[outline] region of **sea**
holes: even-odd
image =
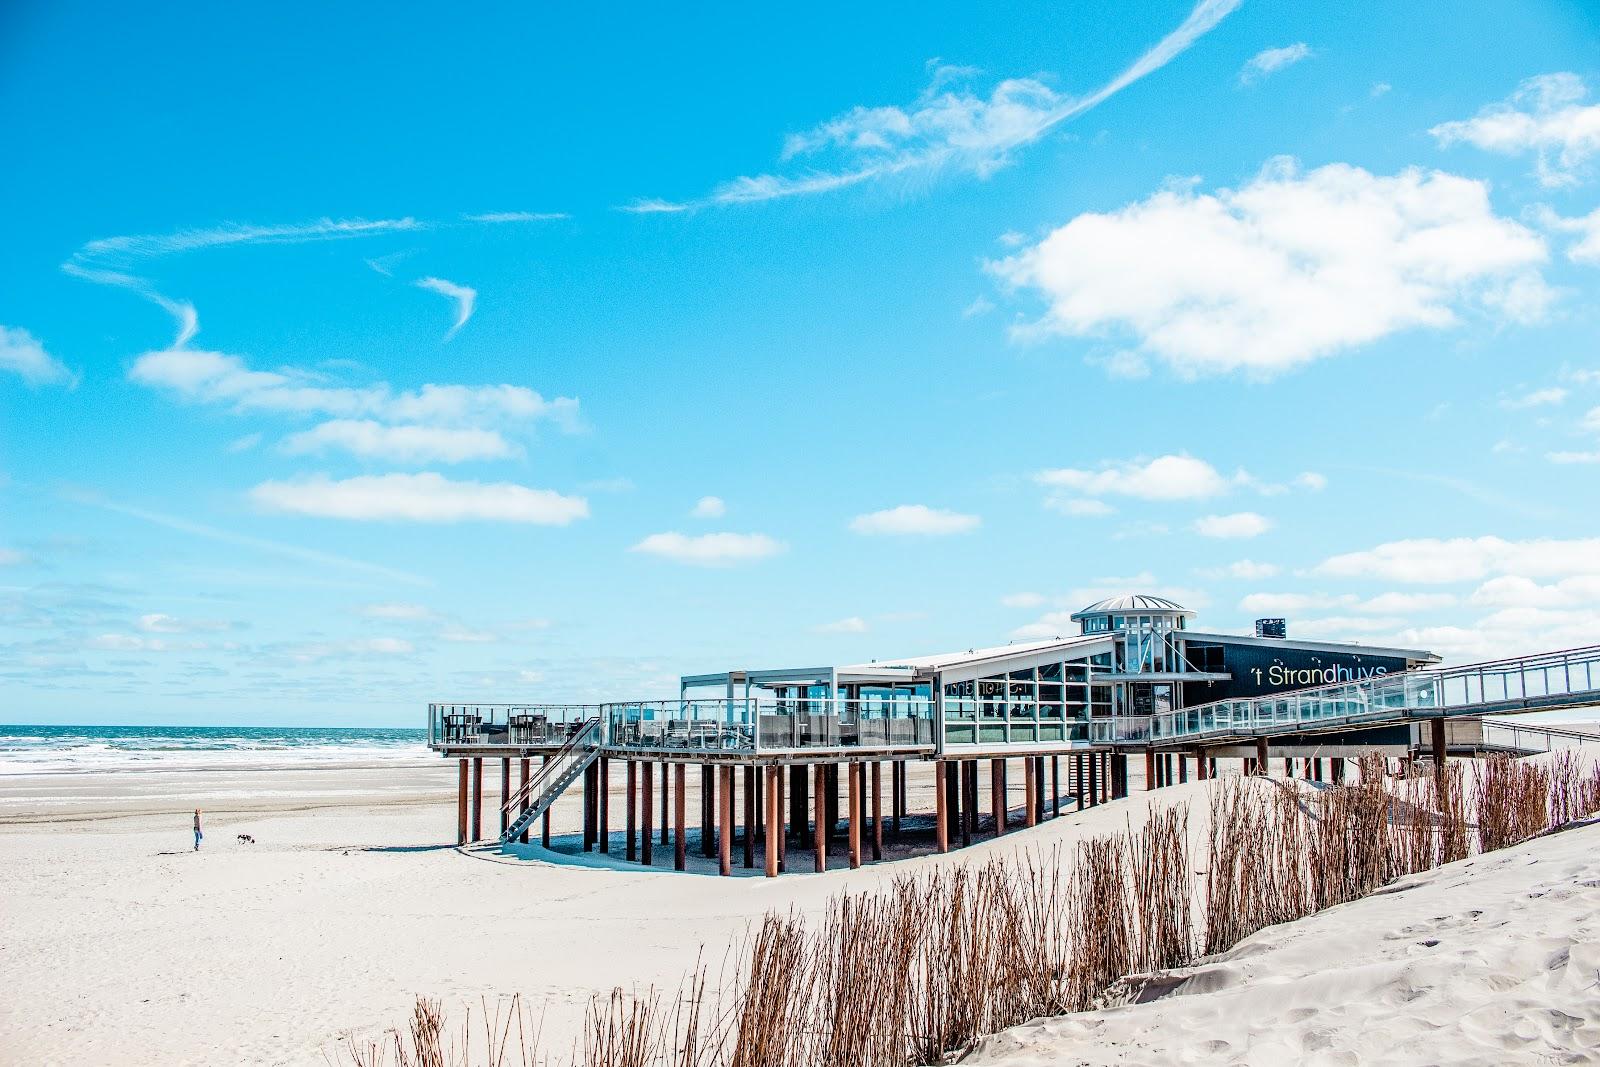
[[[429,761],[424,729],[369,728],[198,726],[0,725],[0,776],[105,771],[215,769],[241,769],[357,763],[421,764]]]

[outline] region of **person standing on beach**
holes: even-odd
[[[198,851],[200,847],[203,836],[201,822],[201,813],[200,809],[195,809],[193,822],[194,842],[194,851]]]

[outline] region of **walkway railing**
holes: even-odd
[[[1600,730],[1590,731],[1550,726],[1539,726],[1485,719],[1483,723],[1483,742],[1486,747],[1510,749],[1522,753],[1536,753],[1556,751],[1587,745],[1600,745]]]
[[[429,703],[428,744],[433,747],[460,745],[558,746],[564,744],[584,722],[599,715],[599,705],[553,704],[475,704]]]
[[[1444,669],[1428,669],[1376,676],[1259,697],[1217,701],[1152,716],[1150,739],[1157,743],[1228,736],[1256,736],[1464,714],[1508,713],[1600,701],[1600,645]]]
[[[933,701],[926,699],[811,699],[765,700],[736,698],[622,703],[605,705],[608,727],[607,746],[620,748],[710,750],[759,753],[803,750],[932,746],[934,742]]]

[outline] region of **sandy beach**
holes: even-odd
[[[572,1041],[589,998],[617,986],[674,985],[702,951],[713,962],[766,910],[816,909],[841,888],[870,888],[926,864],[961,863],[1122,830],[1144,818],[1150,795],[1144,793],[951,854],[769,880],[736,867],[735,879],[714,878],[709,864],[683,875],[593,855],[455,848],[452,768],[423,759],[331,768],[190,769],[12,776],[0,780],[1,980],[10,992],[0,1010],[0,1053],[15,1063],[321,1064],[346,1033],[376,1033],[403,1022],[417,993],[442,997],[453,1016],[519,992],[542,1013],[547,1048]],[[1168,1062],[1178,1047],[1190,1062],[1256,1062],[1269,1051],[1314,1062],[1504,1062],[1507,1051],[1595,1049],[1595,943],[1600,943],[1600,828],[1583,828],[1408,880],[1385,894],[1257,935],[1198,971],[1189,996],[1016,1030],[987,1044],[981,1063]],[[1191,783],[1155,793],[1158,804],[1192,802],[1191,833],[1203,833],[1206,783]],[[565,799],[556,810],[557,849],[578,829],[578,804]],[[206,808],[205,848],[191,852],[189,809]],[[922,778],[913,778],[912,809],[931,807]],[[1426,1034],[1428,1044],[1403,1055],[1397,1046]],[[1471,1027],[1448,1022],[1470,1011]]]

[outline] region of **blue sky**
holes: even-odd
[[[679,10],[393,7],[380,19],[320,5],[164,5],[133,18],[98,5],[13,3],[0,18],[0,118],[7,132],[0,314],[0,716],[10,721],[415,724],[427,699],[601,700],[671,695],[679,672],[875,658],[1071,631],[1064,615],[1105,591],[1168,592],[1223,629],[1284,613],[1294,634],[1432,648],[1456,661],[1600,640],[1600,356],[1595,347],[1600,250],[1600,15],[1579,0],[1421,5],[1151,0],[1103,21],[1085,4],[816,5],[778,17],[728,5]]]

